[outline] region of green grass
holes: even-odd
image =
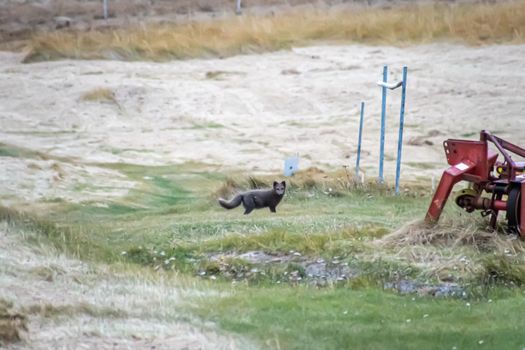
[[[241,207],[227,212],[217,204],[218,193],[227,181],[227,177],[222,173],[206,170],[198,164],[187,164],[153,167],[128,164],[96,164],[121,172],[131,180],[138,183],[125,198],[109,201],[102,206],[98,203],[89,203],[74,204],[57,202],[53,212],[43,219],[56,223],[61,227],[70,228],[71,244],[79,240],[85,243],[91,242],[99,248],[99,242],[109,247],[92,258],[99,259],[106,254],[110,262],[122,251],[142,246],[167,250],[173,246],[173,242],[205,246],[219,243],[203,242],[210,239],[215,240],[237,240],[237,245],[247,238],[261,241],[278,232],[291,243],[282,245],[289,247],[302,240],[323,240],[333,234],[341,239],[357,233],[377,236],[402,225],[414,217],[423,216],[427,199],[420,197],[384,195],[376,189],[350,191],[336,188],[331,192],[327,192],[324,186],[312,181],[291,180],[286,197],[277,209],[277,215],[265,210],[258,210],[248,216],[243,216]],[[236,185],[246,188],[264,186],[271,180],[250,177]],[[88,246],[78,252],[81,258],[88,259],[94,252]],[[64,240],[61,233],[59,240],[62,244]],[[317,248],[319,254],[323,245]]]
[[[128,199],[123,203],[111,203],[106,207],[91,205],[66,205],[64,212],[55,212],[50,219],[66,226],[73,224],[84,227],[77,236],[72,239],[72,243],[80,239],[84,242],[103,242],[115,253],[141,246],[159,250],[169,250],[175,242],[210,250],[217,248],[243,250],[266,246],[283,251],[296,245],[305,251],[323,254],[329,241],[344,241],[350,237],[376,237],[390,231],[416,215],[424,216],[424,198],[370,196],[359,194],[348,194],[338,197],[331,197],[315,189],[313,199],[304,199],[302,191],[292,192],[278,208],[278,214],[273,214],[266,210],[259,210],[248,216],[244,216],[241,209],[226,211],[217,205],[215,199],[204,195],[196,196],[188,189],[182,189],[170,180],[154,176],[150,188],[132,191],[131,198],[140,198],[140,202]],[[90,250],[86,249],[80,252],[82,258],[89,258]]]
[[[396,295],[382,289],[385,282],[397,276],[419,279],[426,274],[421,269],[396,257],[397,251],[382,251],[369,243],[415,219],[424,217],[429,201],[427,193],[414,189],[407,195],[395,196],[386,188],[339,186],[298,176],[290,180],[288,191],[276,214],[261,209],[245,217],[240,209],[226,211],[215,202],[218,195],[232,188],[265,186],[272,178],[247,178],[234,182],[225,175],[195,164],[150,167],[127,164],[97,164],[120,172],[138,184],[127,197],[103,203],[72,204],[62,201],[52,203],[54,211],[48,215],[21,214],[8,208],[0,208],[0,219],[41,232],[47,242],[62,251],[88,261],[109,263],[130,268],[147,267],[145,271],[194,275],[204,270],[206,281],[195,277],[192,283],[218,292],[204,298],[194,297],[179,312],[186,318],[215,322],[221,329],[257,340],[263,348],[276,349],[477,349],[485,348],[521,349],[525,346],[524,323],[521,311],[525,306],[525,297],[522,286],[525,276],[520,258],[503,258],[493,252],[484,253],[486,258],[478,275],[471,277],[467,300]],[[282,277],[293,272],[304,273],[301,266],[293,261],[276,266],[262,267],[233,256],[219,263],[208,258],[213,254],[242,253],[258,249],[271,254],[287,254],[291,249],[310,259],[337,257],[362,272],[360,278],[346,282],[330,284],[323,288],[288,282]],[[468,249],[446,247],[442,249],[457,249],[454,254],[474,252],[474,247]],[[260,268],[266,275],[249,275],[253,267]],[[251,277],[237,280],[239,273]],[[434,245],[428,252],[440,252]],[[456,215],[450,205],[448,215]]]
[[[340,288],[319,290],[301,287],[287,288],[251,288],[239,287],[231,291],[232,295],[224,298],[199,301],[199,305],[191,310],[206,320],[214,321],[223,329],[256,338],[268,349],[475,349],[522,349],[525,345],[525,336],[522,331],[525,321],[521,312],[525,307],[524,293],[517,292],[508,298],[492,301],[473,301],[421,298],[409,296],[400,296],[374,289],[353,290]]]
[[[20,147],[15,146],[2,143],[0,143],[0,157],[26,158],[30,159],[41,158],[43,155],[38,152]]]
[[[348,257],[363,250],[362,240],[377,238],[402,225],[416,215],[423,216],[426,199],[421,197],[384,195],[385,188],[349,191],[343,188],[298,177],[289,181],[288,191],[276,215],[265,209],[256,211],[248,216],[242,214],[242,208],[226,211],[217,204],[218,193],[226,184],[248,188],[268,186],[269,178],[250,177],[234,185],[221,173],[207,171],[194,164],[153,167],[125,164],[97,164],[120,172],[139,184],[129,192],[127,197],[102,203],[86,203],[74,204],[54,200],[53,212],[44,216],[21,216],[18,221],[30,222],[43,232],[54,246],[81,259],[93,261],[134,263],[155,267],[170,256],[179,258],[161,267],[195,274],[206,266],[209,254],[261,250],[273,254],[287,254],[291,249],[314,258],[323,257],[329,259],[334,256]],[[272,276],[271,281],[279,278],[278,273],[270,271]],[[328,192],[326,186],[334,186],[334,191]]]

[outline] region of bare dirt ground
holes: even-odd
[[[0,52],[0,138],[5,148],[21,148],[40,153],[32,157],[1,157],[0,188],[4,202],[22,198],[26,201],[59,198],[76,201],[123,194],[134,184],[116,171],[103,170],[96,164],[117,162],[156,165],[196,162],[224,172],[240,170],[247,173],[281,173],[285,156],[299,154],[302,168],[314,166],[326,169],[339,169],[345,165],[354,166],[357,146],[359,103],[366,102],[362,165],[367,177],[377,177],[377,170],[381,91],[377,85],[384,63],[391,68],[390,81],[398,81],[403,64],[409,67],[406,111],[402,178],[430,183],[430,176],[439,174],[446,164],[441,142],[450,137],[475,139],[480,129],[487,129],[512,142],[520,144],[524,122],[525,97],[520,93],[525,87],[525,45],[470,47],[443,43],[405,48],[353,45],[321,45],[259,55],[246,55],[223,59],[200,59],[162,63],[103,61],[67,61],[21,64],[21,54]],[[388,181],[393,179],[398,133],[400,91],[396,90],[388,95],[385,173]],[[107,100],[85,101],[83,95],[99,88],[109,89],[115,98]],[[81,183],[88,183],[93,186],[79,199],[72,190]]]
[[[209,293],[192,289],[172,276],[164,278],[153,275],[148,279],[144,272],[119,272],[104,266],[96,266],[68,258],[52,250],[49,246],[37,244],[29,245],[24,239],[38,240],[38,233],[12,228],[3,221],[0,225],[0,299],[14,302],[14,310],[28,317],[27,332],[22,332],[22,342],[9,345],[7,349],[131,349],[222,349],[255,348],[243,340],[204,329],[176,320],[180,318],[176,307],[190,295]]]

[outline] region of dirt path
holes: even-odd
[[[247,341],[195,327],[181,321],[182,316],[177,306],[189,295],[202,292],[184,286],[188,283],[170,278],[163,279],[142,271],[126,271],[120,273],[103,266],[95,266],[59,255],[45,245],[29,245],[24,239],[39,240],[37,233],[11,228],[3,222],[0,226],[0,298],[14,303],[14,309],[28,316],[28,331],[23,333],[23,341],[6,347],[10,349],[151,349],[221,349],[254,348]]]

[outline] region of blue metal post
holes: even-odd
[[[242,14],[241,5],[241,0],[237,0],[236,3],[236,15],[240,15]]]
[[[386,115],[386,105],[387,87],[383,85],[382,88],[382,96],[381,119],[380,142],[379,177],[378,179],[380,183],[384,182],[383,172],[384,152],[385,133]],[[388,67],[385,65],[383,69],[383,81],[386,85],[388,78]]]
[[[356,177],[360,176],[359,175],[360,156],[361,154],[362,133],[363,126],[364,112],[365,103],[361,101],[360,118],[359,130],[358,141],[357,155],[356,166]]]
[[[402,152],[403,132],[404,124],[405,102],[406,91],[407,75],[407,67],[404,65],[403,70],[402,94],[401,97],[400,120],[399,128],[398,145],[397,161],[396,170],[396,177],[395,188],[396,194],[399,194],[399,188],[400,172]]]
[[[106,21],[108,18],[108,0],[103,0],[103,16]]]

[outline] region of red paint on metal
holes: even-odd
[[[508,193],[511,183],[519,182],[520,190],[520,201],[515,205],[521,205],[519,216],[519,225],[518,229],[521,237],[525,239],[525,176],[517,176],[524,170],[524,164],[513,160],[509,152],[525,158],[525,149],[495,136],[484,130],[480,134],[480,141],[449,139],[443,143],[447,159],[450,166],[443,174],[429,207],[425,219],[427,223],[435,222],[439,219],[440,215],[455,184],[461,181],[474,183],[474,194],[462,194],[467,197],[471,195],[472,199],[464,198],[459,199],[457,203],[468,210],[471,209],[492,210],[491,226],[495,227],[498,211],[507,211],[508,202],[500,199]],[[503,157],[505,161],[496,163],[498,153],[489,150],[489,141],[493,144]],[[491,198],[482,196],[484,191],[493,194]],[[493,173],[495,166],[500,167],[502,171]]]
[[[492,204],[492,209],[494,209],[500,211],[505,211],[507,208],[507,203],[506,201],[498,200],[494,200],[494,201]]]
[[[451,192],[453,187],[457,182],[461,181],[461,175],[474,168],[474,165],[464,163],[466,167],[462,170],[461,170],[455,166],[450,167],[449,169],[445,170],[442,176],[431,203],[426,216],[425,221],[428,223],[434,222],[438,220],[442,211]]]

